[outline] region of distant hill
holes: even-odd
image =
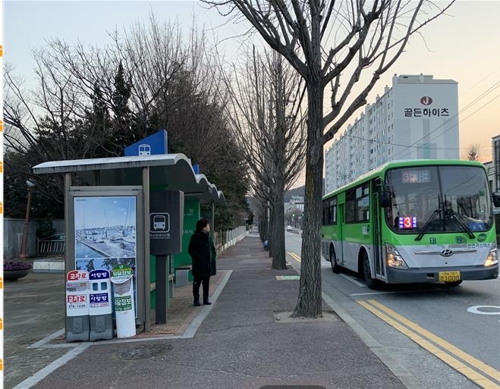
[[[300,196],[304,197],[305,193],[305,186],[301,186],[301,187],[294,188],[289,190],[290,191],[285,192],[284,199],[284,203],[289,202],[292,196]]]
[[[289,202],[292,196],[305,196],[305,185],[303,186],[291,189],[285,193],[284,198],[284,203]],[[322,193],[324,194],[325,187],[325,183],[323,178],[323,184]]]

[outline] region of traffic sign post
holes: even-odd
[[[150,253],[156,256],[156,323],[161,324],[166,323],[166,309],[168,302],[168,291],[173,289],[173,281],[170,276],[170,255],[179,253],[182,249],[182,239],[184,204],[184,193],[181,191],[159,191],[150,193]],[[167,287],[172,281],[172,288]]]

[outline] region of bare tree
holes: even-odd
[[[258,197],[265,200],[271,211],[269,236],[267,233],[273,269],[286,269],[286,261],[284,227],[284,193],[293,184],[304,167],[305,153],[305,123],[299,106],[301,87],[300,78],[278,53],[271,53],[264,51],[260,56],[254,47],[247,57],[247,62],[241,72],[234,70],[233,80],[234,88],[228,80],[228,87],[231,92],[232,107],[229,115],[247,163],[251,170],[252,187]]]
[[[423,27],[445,12],[454,1],[450,1],[442,9],[434,2],[422,0],[377,0],[373,1],[359,0],[344,1],[328,0],[203,0],[209,5],[216,7],[222,14],[230,17],[247,19],[269,46],[285,57],[305,81],[308,107],[304,231],[302,243],[302,253],[300,287],[298,299],[293,316],[317,317],[322,314],[321,279],[320,260],[321,256],[320,233],[322,214],[322,203],[323,147],[358,109],[366,104],[366,98],[382,74],[390,68],[405,49],[411,36],[420,32]],[[361,78],[362,72],[371,67],[372,73],[356,93],[354,88]],[[331,86],[330,106],[325,114],[325,87]]]
[[[480,153],[480,148],[481,148],[480,144],[476,143],[477,144],[472,144],[467,148],[466,152],[467,156],[467,160],[474,161],[479,161]]]
[[[35,129],[40,126],[40,117],[46,117],[59,125],[61,136],[68,138],[68,120],[84,120],[98,87],[104,105],[115,119],[120,114],[114,110],[116,85],[115,79],[118,69],[122,67],[125,81],[130,89],[128,102],[131,119],[136,125],[134,142],[150,134],[155,119],[165,126],[171,124],[169,131],[175,132],[178,127],[176,112],[187,105],[186,99],[194,96],[208,104],[225,104],[223,100],[225,93],[221,90],[222,78],[216,74],[218,68],[214,65],[218,52],[210,49],[204,32],[193,28],[186,39],[182,39],[182,31],[178,24],[160,23],[151,15],[149,24],[136,23],[120,32],[114,31],[110,33],[110,42],[107,46],[97,47],[78,43],[72,47],[60,39],[53,39],[42,49],[33,52],[37,65],[38,91],[22,91],[22,85],[14,77],[12,72],[7,72],[4,78],[7,91],[14,100],[6,100],[5,114],[7,123],[12,128],[7,137],[10,147],[23,138],[22,144],[34,143]],[[87,152],[102,144],[102,132],[88,130],[86,142],[78,148],[78,157],[85,158]],[[178,130],[179,136],[185,136],[188,125],[196,134],[190,138],[200,140],[199,121],[194,120],[197,115],[182,115],[182,130]],[[225,136],[206,137],[205,146],[218,146]],[[109,154],[117,154],[123,146],[116,136],[114,148],[107,150]],[[68,159],[75,156],[66,154],[60,152],[45,158]],[[211,123],[211,118],[205,117],[205,123]],[[58,144],[66,146],[66,141]]]
[[[5,86],[4,117],[8,126],[5,132],[6,145],[9,149],[30,156],[30,165],[19,165],[20,170],[28,170],[35,164],[51,160],[88,158],[123,155],[123,148],[161,129],[166,129],[169,134],[169,151],[186,153],[224,192],[231,207],[226,214],[242,219],[244,215],[237,212],[246,206],[243,202],[247,189],[242,161],[224,113],[228,101],[224,83],[216,65],[219,53],[211,47],[204,31],[193,28],[184,35],[178,24],[160,23],[152,16],[149,24],[136,23],[120,32],[110,32],[110,42],[106,45],[92,46],[81,43],[69,45],[61,39],[50,40],[44,48],[33,53],[37,66],[37,90],[26,90],[11,70],[4,74]],[[63,185],[56,183],[60,188],[46,191],[47,196],[57,196],[60,201]],[[19,158],[9,158],[12,163],[18,163]]]

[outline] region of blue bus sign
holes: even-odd
[[[124,156],[144,156],[151,155],[168,154],[168,139],[166,130],[161,130],[129,146],[124,149]]]

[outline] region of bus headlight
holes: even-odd
[[[498,263],[497,256],[497,247],[496,243],[493,243],[487,258],[484,264],[485,267],[489,267],[497,264]]]
[[[408,267],[404,260],[397,250],[394,246],[390,244],[386,244],[385,246],[386,256],[386,262],[387,266],[395,268],[406,269],[408,269]]]

